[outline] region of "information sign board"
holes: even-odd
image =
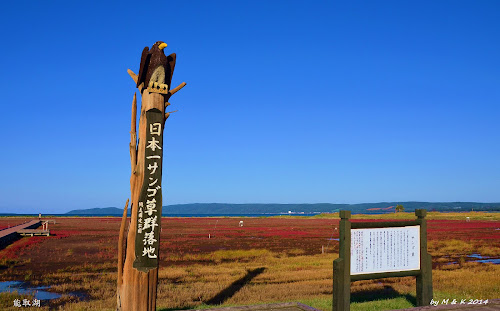
[[[376,228],[351,229],[351,255],[350,274],[353,275],[375,273],[416,270],[420,270],[420,226],[416,226]]]

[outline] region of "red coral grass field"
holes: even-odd
[[[332,262],[338,255],[338,217],[274,217],[162,218],[158,299],[158,306],[162,308],[193,308],[207,305],[223,289],[244,276],[251,270],[260,272],[248,284],[226,300],[224,305],[241,305],[262,302],[300,301],[324,310],[331,309],[332,281]],[[51,290],[63,293],[80,292],[85,299],[63,298],[44,302],[47,309],[61,306],[66,310],[106,309],[114,310],[116,301],[117,244],[121,217],[56,217],[56,224],[49,224],[51,237],[24,237],[0,251],[0,281],[26,280],[37,285],[52,285]],[[428,219],[428,248],[433,258],[433,276],[436,297],[469,295],[475,298],[499,298],[500,270],[498,265],[475,262],[469,255],[480,254],[490,258],[500,258],[500,222],[498,217],[493,220],[483,220],[473,214],[469,223],[463,216],[458,219]],[[412,278],[352,282],[352,293],[374,293],[388,286],[401,295],[415,295],[415,284]],[[366,220],[353,214],[353,221],[387,221],[392,215],[376,215]],[[0,227],[21,223],[30,219],[2,217]],[[399,307],[412,307],[411,302],[403,302]],[[362,303],[353,305],[353,310],[364,308]]]

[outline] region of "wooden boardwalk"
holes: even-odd
[[[16,240],[20,237],[19,230],[25,230],[38,228],[41,224],[42,222],[39,220],[32,220],[32,221],[9,228],[1,230],[0,231],[0,249],[4,248]]]
[[[23,236],[48,236],[50,235],[50,231],[49,230],[35,229],[21,229],[16,232]]]

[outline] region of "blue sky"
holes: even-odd
[[[499,1],[283,1],[196,1],[156,2],[150,7],[134,2],[41,1],[11,2],[0,9],[2,87],[0,130],[3,136],[0,182],[0,211],[57,213],[82,208],[122,206],[130,194],[129,129],[132,97],[136,89],[126,70],[138,71],[142,49],[159,40],[167,42],[166,52],[178,54],[172,86],[185,82],[187,86],[171,98],[171,110],[180,109],[167,120],[164,139],[163,204],[215,202],[240,203],[352,203],[394,201],[500,201],[500,40]]]

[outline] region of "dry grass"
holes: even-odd
[[[433,256],[447,256],[451,254],[458,256],[463,255],[472,254],[474,249],[474,245],[470,242],[465,241],[461,240],[457,240],[453,239],[454,240],[450,240],[440,241],[438,240],[428,241],[428,249],[429,253]]]
[[[437,293],[436,298],[445,299],[443,298],[470,299],[486,299],[499,298],[500,294],[500,266],[491,264],[483,264],[471,262],[465,264],[460,268],[457,264],[446,270],[433,270],[433,282],[435,290]]]
[[[330,310],[332,291],[332,262],[338,255],[323,255],[289,256],[284,253],[271,253],[265,250],[250,250],[249,254],[264,254],[260,256],[254,256],[250,262],[234,260],[241,259],[245,252],[219,251],[205,255],[214,262],[184,266],[162,267],[159,272],[159,280],[157,304],[160,309],[189,308],[205,308],[218,306],[209,302],[226,290],[226,296],[223,300],[224,306],[272,302],[300,301],[322,310]],[[450,265],[445,269],[433,270],[433,278],[435,297],[440,299],[449,298],[496,298],[500,292],[500,266],[489,264],[466,263],[461,267],[457,265]],[[84,291],[90,296],[91,301],[75,302],[63,305],[65,310],[112,310],[115,306],[116,273],[97,273],[90,270],[106,270],[108,266],[95,266],[91,268],[82,266],[46,276],[46,282],[59,284],[52,289],[61,292]],[[415,293],[415,278],[407,277],[353,282],[351,289],[353,300],[353,310],[370,310],[411,307],[411,300]],[[243,279],[250,271],[260,271],[238,288],[234,282]],[[383,296],[384,293],[395,299],[384,301],[367,301],[372,296]],[[180,257],[178,261],[184,261],[186,257]]]
[[[333,262],[338,256],[338,242],[326,242],[332,235],[332,226],[336,223],[326,219],[272,219],[245,219],[246,227],[238,228],[236,220],[220,220],[216,239],[207,239],[203,228],[213,228],[214,220],[198,219],[166,220],[159,274],[157,305],[160,310],[188,308],[214,308],[221,302],[224,306],[296,301],[324,310],[331,310]],[[51,308],[56,309],[60,306],[65,310],[114,310],[116,306],[116,238],[119,222],[111,219],[92,220],[92,230],[83,231],[85,220],[63,221],[54,226],[60,233],[59,237],[40,240],[41,246],[20,243],[18,248],[28,255],[37,254],[37,246],[43,256],[33,257],[32,262],[23,262],[19,257],[0,260],[3,280],[19,277],[19,268],[24,268],[22,276],[28,276],[34,285],[54,284],[52,291],[67,293],[76,292],[85,293],[89,300],[77,301],[68,295],[51,302]],[[462,227],[458,238],[455,223],[443,225],[442,220],[430,224],[428,247],[436,267],[433,271],[434,294],[437,299],[456,298],[499,299],[500,287],[500,265],[466,262],[467,254],[478,253],[487,256],[500,257],[499,243],[494,239],[470,239],[469,232],[479,236],[494,236],[497,223],[492,227],[484,226],[479,229]],[[415,278],[408,277],[354,282],[351,287],[352,297],[352,310],[382,310],[412,307],[415,297]],[[412,212],[384,215],[368,215],[379,219],[415,218]],[[0,310],[8,310],[13,303],[4,295],[0,300]],[[48,257],[55,266],[41,265],[40,261]],[[330,246],[328,254],[321,254],[321,244]],[[41,275],[36,265],[51,269]],[[388,300],[372,301],[386,296]],[[457,261],[457,264],[446,265],[451,261]],[[0,255],[9,253],[6,249]]]
[[[428,250],[430,254],[434,257],[434,261],[439,262],[444,262],[450,260],[445,258],[455,257],[461,257],[475,253],[480,254],[486,257],[500,257],[500,248],[496,245],[485,245],[479,241],[466,241],[453,239],[451,240],[434,240],[428,241]]]
[[[242,287],[224,300],[224,305],[241,305],[265,302],[304,301],[305,296],[309,304],[324,310],[329,310],[331,305],[332,285],[332,262],[336,256],[329,255],[301,256],[290,257],[283,254],[268,254],[268,256],[256,257],[249,263],[228,260],[234,257],[234,253],[229,251],[225,257],[224,252],[220,251],[211,257],[220,259],[221,263],[209,265],[201,264],[160,268],[157,305],[164,309],[178,308],[215,307],[206,303],[221,292],[232,287],[235,281],[241,279],[251,271],[264,267],[262,273],[258,274]],[[450,265],[448,269],[433,271],[435,298],[476,298],[481,299],[497,297],[500,290],[500,266],[489,264],[466,263],[462,267]],[[82,286],[73,285],[58,288],[66,291],[85,290],[94,298],[99,297],[98,301],[74,303],[68,310],[77,310],[81,308],[85,310],[113,309],[115,302],[115,273],[91,274],[87,273],[78,274],[70,273],[58,277],[67,278]],[[396,297],[396,304],[403,307],[409,303],[405,295],[412,297],[415,293],[415,281],[413,277],[353,282],[351,289],[354,297],[372,293],[381,293],[389,287],[391,292],[404,297]],[[353,309],[377,308],[382,305],[388,309],[395,302],[353,302]]]
[[[182,267],[176,267],[160,269],[159,275],[158,304],[161,308],[190,307],[200,306],[213,298],[226,289],[231,287],[234,282],[243,278],[252,271],[262,271],[253,277],[238,290],[230,293],[224,303],[229,305],[236,304],[248,304],[266,301],[295,301],[305,297],[321,296],[331,291],[332,261],[337,257],[336,255],[296,256],[290,257],[285,254],[279,254],[271,253],[265,250],[251,250],[252,254],[263,254],[259,256],[254,256],[251,262],[241,262],[234,259],[246,258],[235,254],[245,255],[245,252],[223,251],[214,252],[207,257],[215,259],[219,263],[208,265],[199,264]]]

